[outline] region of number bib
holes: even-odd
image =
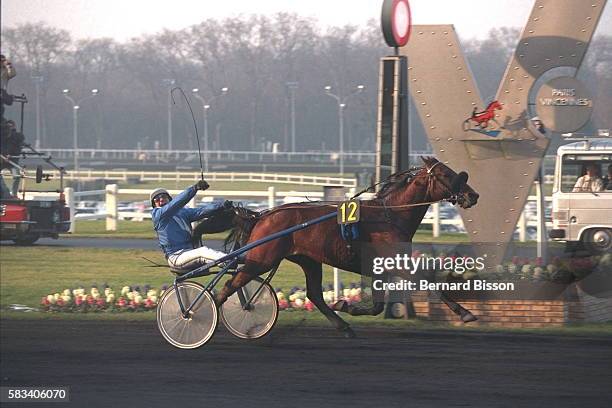
[[[360,200],[349,200],[341,203],[338,207],[338,211],[337,220],[338,224],[344,225],[347,224],[351,224],[359,222],[360,218]]]

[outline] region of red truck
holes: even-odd
[[[66,205],[62,192],[57,200],[41,200],[5,199],[0,201],[0,240],[12,240],[19,245],[30,245],[37,241],[40,237],[49,237],[57,239],[59,234],[68,232],[70,225],[70,210]]]

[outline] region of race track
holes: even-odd
[[[445,407],[454,406],[502,407],[604,407],[612,401],[612,338],[543,336],[514,334],[461,333],[452,331],[408,331],[356,328],[359,338],[343,339],[332,329],[304,327],[275,327],[272,336],[253,342],[233,338],[221,326],[211,342],[199,349],[188,351],[175,349],[164,342],[153,322],[101,322],[1,320],[1,362],[2,386],[45,385],[62,385],[71,387],[71,407],[361,407]]]

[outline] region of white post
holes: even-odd
[[[438,238],[440,235],[440,220],[439,203],[435,203],[433,204],[432,205],[433,214],[432,235],[434,238]]]
[[[69,209],[70,213],[70,224],[69,233],[75,233],[76,222],[75,217],[75,203],[74,188],[70,187],[64,188],[64,193],[66,204]]]
[[[333,270],[333,277],[334,297],[334,301],[336,302],[339,300],[340,296],[340,285],[339,272],[338,268],[334,267]]]
[[[117,208],[118,194],[118,188],[117,184],[106,185],[106,193],[105,197],[106,209],[107,214],[106,217],[106,231],[116,231],[117,229],[118,212]]]
[[[536,190],[537,218],[538,222],[537,229],[537,257],[541,258],[545,266],[547,262],[547,235],[545,216],[545,199],[543,187],[543,169],[540,168],[537,180],[535,181],[536,185]]]
[[[269,186],[268,189],[268,206],[269,208],[273,208],[274,207],[276,202],[276,198],[275,187],[273,186]]]
[[[522,242],[526,242],[526,219],[524,209],[522,210],[518,223],[519,241]]]

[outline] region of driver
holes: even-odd
[[[586,167],[586,174],[578,178],[573,188],[572,192],[598,192],[604,190],[604,185],[602,180],[599,176],[599,166],[594,163],[589,163]]]
[[[169,265],[173,268],[186,270],[195,268],[205,264],[210,261],[217,260],[227,254],[204,246],[197,248],[193,248],[191,223],[211,215],[218,210],[230,208],[234,204],[227,200],[222,203],[200,208],[185,208],[186,204],[195,196],[198,190],[204,191],[209,188],[209,184],[204,180],[200,180],[194,185],[187,188],[173,199],[165,189],[157,188],[150,195],[151,203],[153,207],[152,214],[153,225],[158,237],[160,247],[164,253]]]

